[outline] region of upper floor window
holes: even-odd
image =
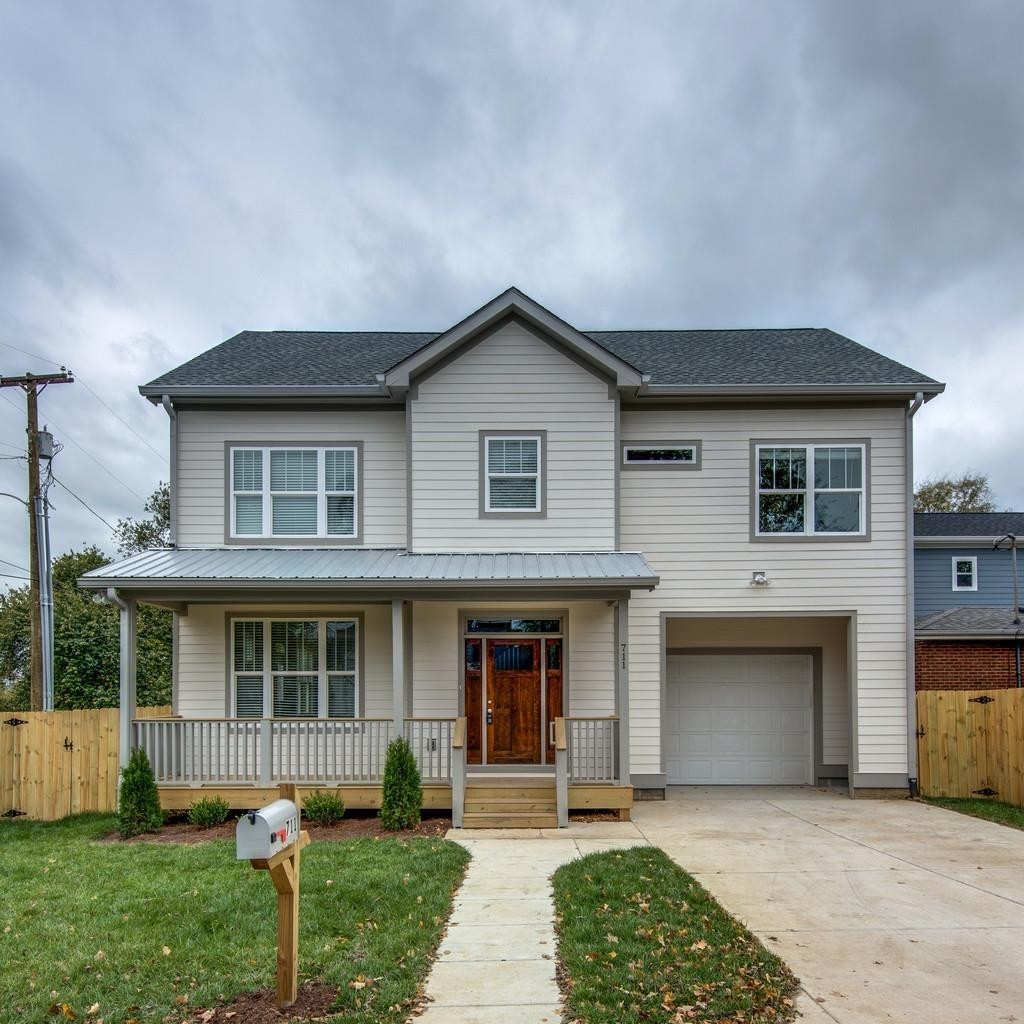
[[[357,657],[357,622],[353,619],[240,619],[232,621],[232,687],[235,717],[314,718],[354,718],[358,714]]]
[[[978,584],[977,557],[952,557],[952,591],[977,591]]]
[[[352,446],[331,448],[295,448],[273,447],[231,449],[231,537],[356,539],[358,533],[358,448]]]
[[[624,445],[622,451],[622,463],[624,467],[640,466],[653,467],[699,468],[700,462],[700,444],[696,442],[667,442],[663,443],[633,443]]]
[[[506,434],[494,435],[483,433],[482,438],[482,513],[523,513],[544,514],[543,434]]]
[[[756,503],[755,536],[837,536],[866,534],[865,467],[866,456],[865,445],[808,444],[764,445],[755,445]]]

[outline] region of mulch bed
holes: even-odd
[[[425,815],[416,828],[394,832],[384,829],[376,812],[350,812],[338,823],[328,826],[317,825],[307,820],[302,820],[302,827],[309,832],[311,841],[342,840],[360,837],[383,838],[443,837],[451,826],[450,815]],[[105,838],[104,842],[193,844],[221,839],[235,839],[237,816],[221,825],[205,829],[190,824],[184,820],[171,820],[160,831],[124,840],[115,832]]]
[[[297,1001],[290,1007],[280,1011],[276,1005],[276,992],[271,989],[263,989],[242,995],[232,1002],[218,1007],[196,1011],[190,1019],[195,1024],[278,1024],[283,1021],[299,1019],[304,1021],[328,1018],[330,1009],[336,1000],[337,986],[323,984],[307,984],[299,988]]]

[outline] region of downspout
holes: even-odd
[[[911,798],[917,796],[918,772],[916,697],[915,614],[914,545],[914,485],[913,462],[913,418],[924,402],[923,392],[917,392],[906,411],[905,448],[907,525],[906,530],[906,572],[907,576],[906,599],[906,685],[908,784]]]
[[[177,538],[176,521],[176,484],[178,455],[177,414],[170,396],[164,394],[161,398],[161,403],[170,420],[170,444],[169,515],[169,543],[171,547],[175,547]]]

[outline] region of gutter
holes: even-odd
[[[911,797],[917,796],[918,768],[916,698],[915,618],[914,537],[913,419],[925,400],[924,392],[918,391],[906,411],[905,441],[906,505],[906,526],[905,549],[906,571],[906,704],[908,783]]]
[[[178,429],[177,414],[172,401],[169,395],[165,394],[161,396],[161,404],[169,418],[170,473],[169,486],[169,543],[171,547],[176,547],[177,497]]]

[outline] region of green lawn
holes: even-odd
[[[956,798],[922,797],[922,801],[936,806],[992,821],[1004,825],[1024,830],[1024,809],[1005,803],[982,798]]]
[[[36,1024],[67,1005],[79,1020],[158,1022],[181,1019],[198,1007],[212,1006],[246,991],[275,984],[276,901],[269,875],[235,860],[233,842],[218,841],[193,845],[96,843],[116,826],[114,817],[91,815],[54,823],[2,822],[0,829],[4,863],[0,881],[0,1004],[7,1024]],[[440,840],[357,839],[312,844],[301,856],[300,978],[338,985],[341,1019],[364,1022],[402,1022],[427,971],[469,855],[460,846]]]
[[[567,994],[567,1020],[584,1024],[682,1024],[689,1021],[760,1024],[790,1021],[795,1015],[793,1000],[798,983],[786,966],[733,918],[695,881],[656,848],[638,847],[623,851],[593,854],[560,867],[554,877],[563,988]]]

